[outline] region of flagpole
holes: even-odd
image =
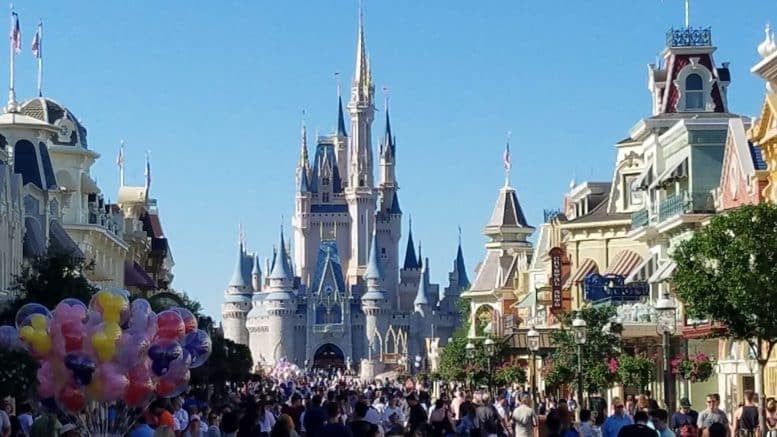
[[[120,149],[118,163],[120,171],[120,185],[122,188],[125,184],[124,160],[124,155],[125,143],[122,139],[120,142]]]
[[[14,87],[15,78],[14,77],[14,65],[15,51],[13,35],[15,28],[15,15],[13,5],[11,3],[11,30],[9,42],[9,53],[10,57],[9,68],[9,90],[8,101],[6,109],[6,112],[16,112],[16,99]]]
[[[38,67],[37,84],[38,96],[43,98],[42,89],[42,32],[43,24],[41,19],[38,26],[38,49],[37,61]]]
[[[511,133],[509,130],[506,135],[506,142],[504,159],[505,171],[505,187],[509,187],[510,185],[511,158],[510,153],[510,145]]]

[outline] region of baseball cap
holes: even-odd
[[[691,404],[688,398],[681,398],[680,401],[680,406],[683,407],[691,407]]]

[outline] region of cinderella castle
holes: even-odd
[[[449,286],[440,293],[440,286],[429,281],[429,261],[421,256],[421,245],[416,252],[411,229],[408,230],[404,261],[400,264],[399,252],[403,213],[400,207],[396,174],[397,145],[391,129],[388,106],[385,110],[385,130],[378,148],[378,184],[374,180],[372,127],[375,111],[374,84],[365,45],[363,22],[360,11],[355,69],[347,111],[351,122],[348,130],[342,99],[339,95],[336,130],[330,136],[317,137],[312,162],[309,156],[306,129],[302,127],[300,156],[296,171],[295,212],[292,219],[293,247],[281,229],[278,245],[273,250],[271,261],[248,251],[241,237],[236,264],[226,291],[222,309],[224,336],[236,342],[248,345],[256,365],[271,365],[283,358],[302,366],[331,367],[359,366],[363,375],[370,375],[399,366],[432,365],[438,345],[444,345],[457,326],[460,318],[456,303],[461,292],[469,287],[460,243],[449,278]]]

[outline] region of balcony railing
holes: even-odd
[[[695,28],[688,26],[688,27],[676,29],[672,28],[666,32],[666,43],[667,47],[706,47],[712,45],[711,30],[709,27],[705,28]]]
[[[646,208],[635,212],[631,214],[631,229],[637,229],[644,226],[648,225],[649,216],[648,211]]]
[[[327,333],[340,334],[344,332],[344,323],[339,323],[337,324],[317,324],[313,326],[313,333]]]
[[[659,210],[659,221],[663,221],[681,214],[690,213],[697,213],[714,212],[714,200],[712,194],[708,193],[690,193],[682,191],[666,199],[660,203]]]

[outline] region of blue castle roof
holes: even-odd
[[[412,223],[410,223],[409,228],[407,245],[403,269],[415,269],[419,268],[418,259],[416,255],[415,248],[413,240],[412,227]]]
[[[416,297],[414,301],[414,305],[429,305],[428,290],[429,277],[428,270],[428,263],[429,265],[428,258],[423,261],[421,278],[418,289]]]
[[[284,241],[283,233],[281,230],[280,238],[279,252],[275,258],[272,269],[268,277],[271,279],[293,279],[293,273],[288,261],[289,259]]]
[[[343,293],[347,291],[344,279],[342,266],[337,247],[336,241],[326,240],[321,243],[318,254],[315,272],[311,286],[309,290],[311,294],[318,293],[322,288],[323,281],[328,277],[333,278],[338,291]]]

